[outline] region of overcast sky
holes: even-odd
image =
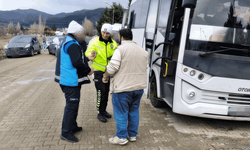
[[[117,4],[121,4],[123,8],[127,9],[128,4],[130,0],[0,0],[0,11],[12,10],[21,9],[34,9],[50,14],[57,14],[63,12],[67,13],[76,11],[84,9],[89,9],[91,10],[97,8],[104,8],[109,7],[111,6],[107,4],[103,1],[105,1],[112,5],[113,2],[116,2]]]

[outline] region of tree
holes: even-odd
[[[19,23],[19,21],[16,26],[16,32],[19,33],[21,31],[21,27]]]
[[[128,7],[128,12],[130,9],[130,7],[132,0],[129,0]]]
[[[46,18],[45,17],[42,21],[41,15],[40,13],[39,17],[39,21],[38,28],[39,33],[42,34],[44,33],[44,30],[46,22]]]
[[[46,31],[51,31],[51,30],[47,25],[44,29],[44,33]]]
[[[94,28],[93,23],[85,17],[84,22],[83,20],[82,26],[84,27],[86,35],[89,36],[93,36],[93,32]]]
[[[128,12],[129,13],[130,8],[132,0],[129,0],[128,7],[127,13]],[[127,15],[126,22],[125,24],[127,25],[128,21],[128,16],[130,15]]]
[[[23,32],[24,28],[21,24],[21,29]]]
[[[243,31],[244,28],[242,23],[240,19],[236,16],[233,14],[235,14],[234,11],[234,6],[235,5],[231,4],[228,15],[227,21],[224,23],[224,27],[232,28],[236,28],[238,30],[227,30],[226,35],[224,37],[223,41],[225,41],[227,43],[231,43],[233,38],[234,37],[235,37],[235,41],[233,42],[238,43],[245,43],[246,40],[245,35]]]
[[[108,8],[106,8],[102,14],[102,15],[96,25],[96,27],[98,35],[100,35],[100,31],[103,23],[108,22],[109,19],[108,19],[107,15],[104,15],[108,13]]]
[[[51,29],[54,31],[56,31],[56,29],[57,29],[55,25],[53,25]]]
[[[44,30],[44,34],[49,35],[53,35],[55,33],[50,27],[46,26]]]
[[[28,32],[33,33],[37,33],[38,29],[38,26],[35,21],[31,26],[30,24],[30,31]]]
[[[6,33],[5,34],[5,29],[4,28],[0,26],[0,36],[4,36]]]
[[[37,25],[35,21],[31,26],[30,24],[30,28],[29,33],[33,34],[34,33],[38,33],[43,34],[45,26],[46,20],[47,19],[42,20],[41,15],[39,15],[39,22]]]
[[[119,4],[117,5],[114,1],[112,7],[112,8],[107,8],[106,6],[106,8],[102,14],[102,15],[97,23],[96,28],[99,35],[100,35],[101,28],[104,23],[108,23],[112,24],[113,20],[113,9],[114,7],[114,23],[122,23],[123,15],[123,9],[121,5]]]
[[[15,29],[13,23],[14,22],[10,22],[8,26],[8,33],[10,34],[14,34],[15,33]]]

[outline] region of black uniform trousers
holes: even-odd
[[[77,120],[79,104],[80,100],[80,94],[81,86],[73,87],[66,86],[60,85],[60,86],[62,90],[65,95],[66,102],[63,119],[62,124],[62,133],[64,133],[73,132],[71,131],[78,127],[77,124],[76,120]]]
[[[97,109],[98,113],[99,113],[103,114],[102,113],[106,112],[107,103],[108,101],[109,91],[110,81],[107,83],[103,83],[102,80],[104,72],[100,71],[94,71],[94,77],[95,85],[97,93]]]

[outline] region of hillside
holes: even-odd
[[[10,11],[0,11],[0,25],[4,27],[8,27],[9,22],[13,22],[15,26],[16,25],[18,21],[22,26],[27,27],[28,27],[35,22],[38,23],[40,13],[43,19],[46,18],[46,26],[52,27],[54,25],[58,28],[60,28],[67,27],[69,22],[73,20],[74,20],[81,24],[85,17],[86,17],[95,24],[98,21],[102,14],[105,9],[106,8],[99,8],[97,9],[91,10],[87,10],[85,9],[77,11],[70,13],[61,13],[53,15],[47,13],[32,9],[23,10],[19,9]]]
[[[81,24],[82,24],[82,20],[83,22],[86,16],[90,21],[94,24],[98,21],[102,14],[105,9],[103,8],[97,8],[99,9],[89,10],[88,11],[84,10],[80,11],[69,14],[65,14],[64,16],[60,17],[56,17],[52,16],[51,18],[47,19],[46,24],[47,25],[51,27],[51,26],[55,25],[57,27],[67,27],[70,21],[74,20]]]

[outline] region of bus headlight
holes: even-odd
[[[191,91],[193,92],[190,92],[188,96],[189,96],[190,99],[193,99],[195,96],[195,92]]]
[[[196,69],[185,66],[183,66],[182,71],[182,73],[188,77],[193,79],[199,82],[200,83],[202,83],[206,81],[212,77],[211,75],[205,73],[205,72],[198,70],[196,70]]]
[[[195,72],[197,71],[193,70],[191,71],[190,72],[190,76],[193,76],[197,73]]]
[[[198,75],[198,79],[200,80],[204,79],[204,73],[203,75],[202,73]]]
[[[202,94],[201,90],[198,89],[194,86],[184,81],[182,81],[182,90],[181,94],[182,92],[181,96],[182,94],[182,99],[189,104],[193,104],[198,102],[201,101],[202,97],[201,96]]]

